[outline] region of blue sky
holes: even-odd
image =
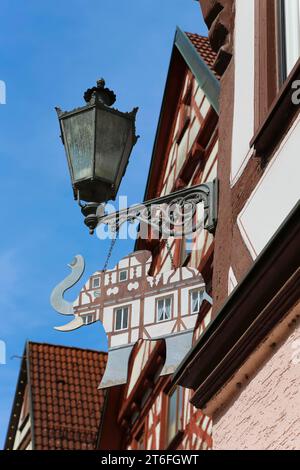
[[[20,361],[16,356],[22,356],[25,341],[28,340],[96,349],[105,348],[105,338],[100,323],[68,334],[54,331],[53,327],[65,321],[51,309],[49,298],[52,288],[69,273],[67,265],[78,252],[86,258],[86,271],[84,279],[102,267],[109,243],[89,236],[80,212],[73,200],[65,158],[54,107],[68,110],[83,104],[82,95],[87,88],[94,85],[97,78],[104,77],[108,86],[117,93],[117,107],[123,111],[130,111],[135,105],[140,107],[137,120],[138,133],[141,137],[133,152],[128,169],[118,194],[127,196],[130,204],[139,202],[143,196],[176,25],[184,30],[206,34],[198,3],[193,0],[1,0],[1,41],[0,79],[5,81],[7,89],[7,105],[0,105],[1,208],[0,257],[0,312],[1,318],[0,339],[7,344],[7,365],[0,365],[0,443],[1,447],[6,432]],[[110,266],[133,249],[133,241],[118,241]],[[67,296],[74,300],[83,281]]]

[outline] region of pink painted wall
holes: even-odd
[[[273,450],[291,450],[300,449],[300,327],[298,326],[290,336],[263,366],[247,385],[243,387],[239,394],[214,422],[213,433],[213,449],[218,450]]]

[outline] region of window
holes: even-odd
[[[191,295],[191,313],[194,314],[198,314],[203,300],[203,291],[199,290],[194,290],[196,291],[192,291],[190,295]]]
[[[129,308],[127,307],[123,307],[121,308],[117,308],[115,311],[115,330],[117,331],[126,330],[128,327],[128,318]]]
[[[279,48],[281,68],[280,73],[280,81],[283,83],[293,68],[300,56],[300,0],[279,0],[279,23],[280,35],[279,33],[280,43]]]
[[[171,296],[167,298],[159,299],[157,302],[157,321],[160,322],[165,321],[171,319],[171,309],[172,301]]]
[[[94,288],[98,288],[100,285],[100,278],[98,277],[99,278],[94,278],[92,282],[92,287]]]
[[[82,317],[84,325],[87,325],[93,322],[93,315],[89,314],[91,315],[85,315]]]
[[[255,127],[257,131],[268,115],[270,108],[292,69],[296,63],[300,55],[300,0],[256,0],[256,60],[255,60],[257,71],[256,76],[255,122]]]
[[[124,271],[120,271],[119,274],[119,281],[122,282],[126,281],[128,279],[128,275],[127,270],[122,270]]]
[[[175,437],[183,428],[183,387],[176,387],[173,391],[169,396],[168,410],[167,429],[167,439],[169,445]]]
[[[255,51],[255,68],[255,98],[254,102],[255,116],[255,132],[250,144],[260,157],[269,156],[286,134],[286,130],[298,112],[298,106],[294,105],[290,95],[292,82],[298,79],[299,70],[296,66],[293,76],[291,72],[297,62],[299,64],[300,50],[300,0],[256,0]]]

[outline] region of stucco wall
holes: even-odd
[[[239,394],[214,422],[213,433],[213,449],[218,450],[257,450],[289,450],[300,449],[300,326],[298,325],[290,336],[275,352],[272,357],[258,372],[247,385],[243,387]]]

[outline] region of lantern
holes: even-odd
[[[76,199],[99,204],[115,198],[120,184],[128,163],[131,152],[138,138],[135,133],[135,121],[138,108],[134,108],[132,112],[126,113],[121,112],[111,107],[116,99],[115,93],[105,87],[105,83],[102,79],[97,82],[97,86],[87,90],[84,95],[87,105],[69,112],[64,112],[56,108],[60,124],[62,140],[65,147],[74,195]]]

